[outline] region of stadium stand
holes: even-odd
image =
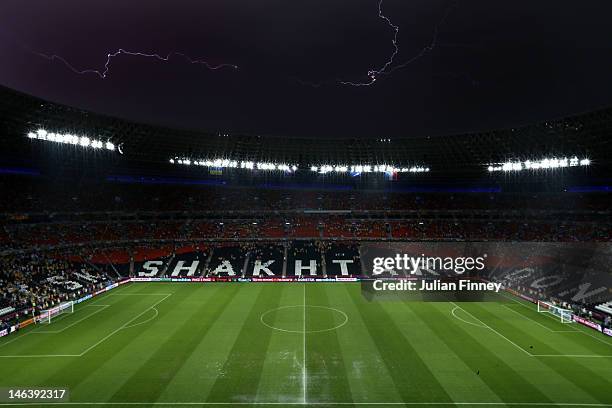
[[[598,310],[609,315],[612,315],[612,301],[608,301],[610,302],[603,303],[594,307]]]
[[[295,139],[242,135],[220,135],[150,126],[102,116],[34,98],[6,89],[0,89],[0,117],[0,179],[0,320],[5,324],[127,277],[205,278],[328,277],[350,278],[364,275],[362,245],[371,242],[611,242],[612,224],[609,176],[612,166],[612,109],[520,127],[445,137],[410,137],[379,144],[375,139]],[[566,157],[589,157],[592,167],[513,173],[489,173],[488,163],[502,163],[510,158]],[[419,162],[432,168],[424,174],[360,174],[348,172],[323,174],[311,171],[311,165]],[[175,157],[204,158],[220,157],[237,161],[296,163],[296,170],[277,172],[178,165],[168,160]],[[92,151],[28,138],[28,134],[42,128],[94,137],[111,142],[117,149]],[[611,307],[602,293],[571,307],[604,313]],[[581,282],[566,274],[558,292],[567,293],[555,301],[567,303]],[[510,289],[537,297],[542,295],[529,286],[541,271],[535,270],[529,281],[505,282]]]

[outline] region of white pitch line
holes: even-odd
[[[172,295],[172,293],[109,293],[108,296],[151,296],[168,295]]]
[[[462,308],[453,302],[449,302],[452,304],[462,310],[476,320],[477,320],[489,329],[519,349],[525,353],[529,356],[533,357],[533,355],[529,352],[521,347],[517,344],[488,325],[481,320],[477,318],[472,314],[466,310]]]
[[[0,355],[0,358],[44,358],[63,357],[79,357],[82,355],[78,354],[52,354],[46,355],[39,354],[35,355]]]
[[[80,354],[65,354],[43,355],[0,355],[0,358],[34,358],[65,357],[81,357],[91,350],[99,345],[118,332],[128,327],[130,323],[142,316],[145,313],[152,309],[155,309],[157,305],[165,300],[173,294],[165,294],[164,298],[163,298],[151,306],[146,309],[142,312],[125,323],[120,327],[109,334],[88,348]],[[106,305],[96,305],[99,306],[108,306]],[[164,295],[162,294],[156,294],[159,295]],[[86,305],[89,306],[94,306],[92,305]],[[33,334],[31,333],[25,333],[28,334]],[[92,315],[91,313],[88,317]],[[20,338],[24,336],[18,337]]]
[[[449,302],[451,303],[465,312],[483,324],[488,328],[527,354],[532,357],[559,357],[582,358],[612,358],[612,356],[604,355],[566,355],[568,354],[549,355],[539,354],[535,355],[529,352],[518,345],[489,326],[481,320],[477,318],[469,312],[462,308],[458,306],[453,302]],[[576,332],[585,334],[594,337],[587,333],[581,330],[575,330]],[[604,342],[605,344],[612,345],[611,343]],[[594,339],[599,340],[595,336]]]
[[[297,333],[301,334],[304,333],[304,330],[291,330],[279,328],[274,326],[270,324],[265,321],[265,317],[269,314],[280,310],[284,310],[294,308],[299,308],[304,306],[302,305],[289,305],[287,306],[283,306],[273,309],[268,310],[260,316],[260,322],[265,326],[271,329],[282,332],[289,333]],[[314,330],[309,330],[305,333],[319,333],[326,332],[339,329],[340,328],[347,324],[349,319],[347,314],[341,310],[335,308],[324,306],[306,305],[306,308],[324,309],[334,311],[340,314],[344,317],[344,321],[336,326],[324,329]]]
[[[535,311],[536,310],[532,308],[520,301],[511,297],[507,296],[503,293],[502,296],[510,300],[531,311]],[[550,314],[546,313],[540,313],[545,317],[551,319],[557,323],[558,323],[562,324],[558,318],[556,318]],[[570,326],[572,331],[581,332],[583,331],[573,328]]]
[[[511,297],[507,296],[503,293],[502,296],[509,299],[523,307],[531,311],[535,311],[536,310],[532,308],[520,301]],[[547,318],[551,319],[557,323],[560,323],[560,319],[556,318],[550,314],[546,313],[544,313],[540,314]],[[582,331],[574,328],[570,329],[577,332],[581,332]]]
[[[148,310],[154,310],[155,312],[155,314],[151,317],[146,320],[143,321],[132,325],[125,326],[125,329],[132,328],[145,324],[149,322],[158,317],[159,313],[158,309],[154,307]]]
[[[586,328],[579,324],[578,328],[571,327],[572,331],[576,332],[581,333],[590,337],[597,341],[612,347],[612,343],[609,342],[600,338],[596,337],[592,334],[584,330],[591,330]],[[533,311],[533,309],[521,302],[511,297],[509,297],[504,294],[503,293],[503,297],[505,297],[528,309]],[[544,316],[550,318],[558,324],[559,320],[552,316],[544,312]]]
[[[86,305],[83,307],[99,307],[102,309],[99,309],[72,323],[66,327],[60,330],[50,331],[43,330],[35,331],[30,332],[30,334],[55,334],[60,333],[87,319],[88,318],[106,309],[110,305]]]
[[[15,334],[15,338],[9,340],[4,342],[5,343],[0,344],[0,347],[3,347],[16,341],[30,334],[31,334],[31,332],[27,332],[20,335],[19,336],[19,332],[16,336]],[[0,357],[2,357],[1,355]]]
[[[606,340],[601,339],[603,338],[599,338],[592,334],[586,331],[584,331],[584,329],[577,329],[576,331],[580,333],[582,333],[594,339],[595,340],[600,342],[608,346],[612,347],[612,343],[611,343]],[[586,330],[590,330],[591,329],[586,329],[585,327]]]
[[[15,338],[0,344],[0,347],[2,347],[12,343],[26,336],[34,334],[55,334],[60,333],[77,324],[95,314],[105,309],[109,305],[86,305],[83,307],[103,307],[103,309],[100,309],[82,318],[61,330],[50,331],[44,330],[39,330],[33,329],[19,336],[15,336]],[[61,316],[69,316],[65,314]],[[55,321],[57,322],[57,318]]]
[[[612,355],[565,355],[557,354],[559,355],[552,354],[550,355],[532,355],[535,357],[561,357],[582,358],[612,358]]]
[[[527,316],[515,310],[504,304],[502,306],[507,309],[520,316],[531,321],[544,328],[550,332],[555,333],[579,333],[579,331],[575,330],[554,330]]]
[[[167,294],[166,296],[142,312],[125,323],[120,327],[109,334],[82,352],[79,356],[82,356],[105,341],[112,336],[118,332],[123,329],[135,320],[142,316],[143,314],[156,307],[160,303],[167,299],[172,294]]]
[[[488,329],[488,327],[483,325],[477,324],[463,319],[455,314],[455,311],[458,310],[464,310],[457,307],[456,307],[452,309],[451,314],[457,319],[467,324],[468,324],[481,328]]]
[[[306,363],[307,365],[306,356],[306,283],[303,283],[303,354],[304,358],[302,371],[303,395],[303,399],[302,403],[306,405],[307,397],[307,374]]]

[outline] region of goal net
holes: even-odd
[[[562,323],[573,323],[573,311],[559,307],[549,302],[542,301],[538,301],[537,306],[538,312],[543,313],[549,313],[559,318]]]
[[[74,313],[74,302],[70,301],[69,302],[65,302],[53,308],[43,311],[38,317],[38,323],[45,324],[50,324],[53,319],[62,314],[70,313]]]

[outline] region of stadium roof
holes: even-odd
[[[200,131],[180,130],[137,123],[96,114],[75,108],[45,101],[7,88],[0,88],[0,117],[6,152],[16,152],[29,146],[26,134],[41,127],[54,132],[65,132],[112,141],[128,160],[167,163],[171,157],[185,157],[201,159],[222,157],[234,160],[270,161],[300,164],[301,167],[312,164],[393,163],[422,163],[431,167],[433,171],[457,172],[482,172],[487,164],[503,162],[512,159],[538,159],[545,157],[581,156],[589,158],[601,168],[607,168],[612,159],[612,108],[561,119],[551,120],[522,127],[467,134],[430,137],[382,139],[342,138],[287,138],[267,136],[222,134]]]

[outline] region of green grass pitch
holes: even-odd
[[[207,284],[181,283],[131,283],[76,306],[73,314],[60,315],[51,325],[37,325],[0,340],[0,387],[56,386],[69,388],[71,406],[206,406],[283,406],[287,405],[348,406],[532,406],[612,406],[612,339],[575,324],[563,324],[549,315],[536,313],[535,306],[515,300],[497,303],[424,303],[365,299],[357,283],[225,283]]]

